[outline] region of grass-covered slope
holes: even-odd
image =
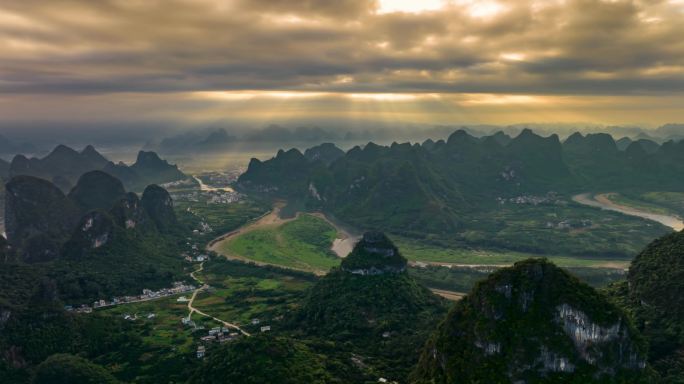
[[[268,226],[251,230],[223,244],[222,248],[227,254],[261,263],[277,265],[285,267],[309,271],[325,272],[338,265],[340,261],[330,249],[336,234],[335,229],[323,219],[310,215],[303,214],[293,220],[278,226]]]
[[[651,374],[646,367],[646,346],[625,315],[614,305],[592,288],[543,259],[531,259],[494,273],[486,280],[481,282],[453,308],[427,344],[412,378],[415,383],[513,383],[517,382],[538,383],[650,383]]]

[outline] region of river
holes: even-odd
[[[229,186],[223,187],[212,187],[208,185],[205,184],[200,178],[196,176],[191,176],[198,182],[201,191],[218,191],[233,192],[234,190],[230,187]]]
[[[648,220],[660,223],[677,231],[684,229],[684,221],[679,217],[671,215],[659,214],[642,210],[632,207],[621,205],[611,201],[605,194],[601,194],[594,196],[589,193],[584,193],[573,196],[572,200],[580,204],[603,209],[622,213],[627,215],[639,217]]]

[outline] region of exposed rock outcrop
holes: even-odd
[[[531,259],[494,273],[486,280],[477,284],[473,291],[455,306],[427,344],[413,377],[415,383],[491,382],[495,383],[564,382],[571,379],[586,383],[634,383],[645,382],[651,373],[646,368],[645,344],[623,313],[592,288],[545,260]]]
[[[145,230],[156,229],[155,225],[143,207],[141,202],[136,193],[130,192],[116,203],[110,212],[114,220],[117,225],[128,230],[136,229],[137,230]]]
[[[104,212],[100,211],[91,211],[81,219],[71,238],[65,245],[65,254],[71,257],[81,257],[86,255],[91,250],[97,249],[106,245],[113,240],[115,227],[112,218]]]
[[[344,259],[341,265],[341,269],[346,272],[359,275],[378,275],[390,273],[400,273],[405,271],[407,266],[407,261],[399,252],[392,242],[382,232],[366,232],[361,239],[355,246],[352,252],[348,257]]]

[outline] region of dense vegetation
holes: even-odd
[[[427,344],[413,376],[414,381],[420,383],[450,383],[454,382],[477,383],[501,383],[522,381],[533,383],[651,383],[653,378],[652,373],[644,367],[646,345],[623,313],[595,290],[543,259],[531,259],[498,271],[476,285],[472,292],[454,307]]]
[[[329,211],[342,220],[361,229],[381,228],[393,234],[422,241],[444,243],[443,248],[468,247],[511,250],[541,254],[577,255],[628,259],[653,238],[667,233],[668,229],[658,224],[646,225],[643,220],[605,212],[571,203],[570,195],[586,191],[647,191],[660,190],[683,191],[684,187],[678,175],[682,170],[680,155],[682,144],[666,143],[654,152],[637,153],[640,142],[621,152],[611,137],[606,135],[573,136],[561,144],[557,136],[543,138],[526,129],[518,137],[503,139],[501,134],[477,139],[462,131],[454,132],[447,141],[427,142],[422,145],[396,144],[386,147],[370,143],[363,148],[356,147],[331,162],[320,161],[315,157],[307,157],[296,150],[281,151],[272,159],[264,162],[254,159],[239,180],[240,188],[279,197],[301,201],[300,205]]]
[[[390,227],[401,251],[382,234],[367,234],[342,264],[328,249],[336,233],[324,220],[305,214],[277,228],[249,232],[234,241],[255,260],[315,271],[333,270],[322,278],[302,271],[230,261],[213,254],[196,276],[210,286],[198,294],[193,306],[212,316],[191,315],[196,327],[181,323],[189,308],[174,297],[101,309],[87,315],[63,311],[63,306],[165,287],[175,280],[186,280],[191,267],[182,254],[199,254],[209,240],[248,222],[268,210],[265,202],[250,199],[225,205],[213,205],[202,199],[174,204],[164,188],[150,186],[141,197],[124,191],[113,177],[98,171],[84,175],[67,197],[55,185],[33,191],[20,215],[22,230],[11,232],[15,249],[38,232],[44,233],[28,250],[44,250],[47,238],[57,253],[45,259],[2,256],[8,251],[0,239],[0,380],[14,383],[81,382],[217,382],[350,383],[377,382],[380,377],[404,383],[417,362],[413,379],[418,382],[509,382],[520,379],[530,383],[654,383],[651,366],[669,383],[683,383],[683,235],[672,235],[656,241],[638,256],[629,272],[629,283],[614,284],[607,290],[618,307],[582,282],[545,261],[526,261],[490,274],[495,268],[408,268],[404,253],[414,260],[508,263],[534,253],[561,252],[557,258],[588,282],[599,286],[622,276],[618,272],[581,267],[622,262],[647,238],[667,231],[662,227],[574,205],[563,195],[548,194],[553,188],[571,193],[600,178],[599,188],[632,188],[608,176],[625,166],[641,180],[640,172],[654,172],[678,158],[667,145],[656,149],[641,142],[645,156],[632,144],[602,160],[616,161],[599,170],[591,167],[582,137],[562,144],[554,137],[542,139],[527,131],[515,140],[502,135],[477,140],[459,132],[446,142],[357,148],[345,154],[328,144],[301,154],[296,151],[281,152],[272,163],[254,161],[240,184],[257,192],[295,199],[291,207],[323,208],[360,227]],[[218,323],[210,316],[236,323],[255,336],[222,344],[200,340]],[[115,171],[170,175],[178,171],[151,154],[140,154],[139,163],[157,164],[148,168],[106,165]],[[630,189],[619,195],[642,203],[667,201],[674,212],[679,192],[656,193]],[[445,317],[449,303],[431,293],[425,286],[463,292],[475,289]],[[590,328],[607,338],[586,344],[576,336]],[[507,199],[522,196],[545,197],[539,204],[513,204]],[[203,362],[194,352],[204,342],[208,353]],[[93,149],[79,154],[99,161]],[[486,254],[462,247],[495,249]],[[679,189],[678,180],[670,180],[667,188]],[[61,188],[77,180],[58,179]],[[271,333],[260,334],[262,325],[271,326]],[[635,329],[619,307],[635,320]],[[74,155],[62,147],[56,154]],[[573,311],[561,316],[565,304]],[[27,234],[19,243],[15,233]],[[43,179],[29,184],[46,186]],[[647,348],[649,367],[644,368]]]
[[[333,349],[340,355],[350,357],[357,356],[365,368],[360,371],[372,376],[380,373],[389,379],[402,380],[407,376],[409,369],[415,362],[418,350],[431,328],[445,312],[446,303],[412,278],[402,269],[396,269],[396,259],[406,261],[398,252],[387,260],[389,264],[385,266],[378,263],[388,251],[396,251],[396,247],[383,236],[380,243],[376,241],[379,234],[366,234],[338,269],[334,269],[316,283],[291,321],[291,327],[304,337],[335,343]],[[365,275],[348,272],[359,268],[359,264],[376,268],[377,274]],[[369,263],[362,263],[365,258],[369,259]]]
[[[51,356],[43,362],[37,367],[35,376],[32,382],[34,384],[70,384],[74,383],[85,384],[115,384],[119,382],[111,376],[108,371],[101,367],[92,363],[87,360],[73,355],[61,354],[56,354]]]
[[[254,199],[246,199],[234,204],[222,205],[212,204],[201,198],[197,201],[179,200],[174,201],[174,205],[179,222],[185,228],[192,230],[198,230],[198,232],[194,233],[192,239],[201,245],[205,245],[218,236],[229,232],[245,224],[251,220],[260,216],[269,210],[270,206],[263,201]],[[210,227],[211,231],[200,231],[202,222]]]
[[[325,368],[325,360],[308,349],[303,343],[286,338],[260,335],[236,342],[230,345],[213,348],[210,352],[210,356],[189,382],[199,384],[210,384],[222,382],[248,384],[259,384],[277,381],[284,384],[299,384],[303,383],[322,384],[335,382]]]
[[[628,309],[637,326],[648,340],[650,345],[649,358],[652,365],[662,375],[664,383],[684,383],[684,234],[680,232],[666,236],[655,241],[636,257],[630,268],[627,282],[612,285],[607,291],[619,304]]]
[[[93,171],[83,175],[70,194],[66,196],[50,182],[29,176],[16,176],[7,186],[13,193],[8,202],[8,242],[12,246],[10,259],[3,266],[3,273],[25,277],[29,275],[49,278],[57,283],[61,299],[70,304],[82,303],[124,294],[138,294],[143,288],[156,289],[170,286],[171,282],[185,279],[178,233],[187,233],[177,224],[170,195],[161,187],[151,186],[146,189],[140,201],[134,193],[126,194],[119,180],[100,171]],[[8,301],[18,303],[13,293],[7,293]],[[101,184],[111,186],[104,194]],[[11,292],[18,291],[7,283],[6,287]],[[24,263],[34,263],[34,267],[27,267]]]

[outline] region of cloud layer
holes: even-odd
[[[234,94],[223,102],[240,101],[245,92],[298,92],[324,96],[329,100],[355,94],[405,94],[434,101],[433,95],[467,108],[467,102],[519,95],[555,98],[572,97],[633,97],[637,100],[681,100],[684,89],[684,0],[455,0],[439,2],[421,11],[420,1],[326,0],[80,0],[4,0],[0,5],[0,107],[33,98],[18,95],[57,95],[74,101],[84,97],[121,94],[160,95],[192,108],[202,95]],[[209,107],[217,98],[207,97]]]

